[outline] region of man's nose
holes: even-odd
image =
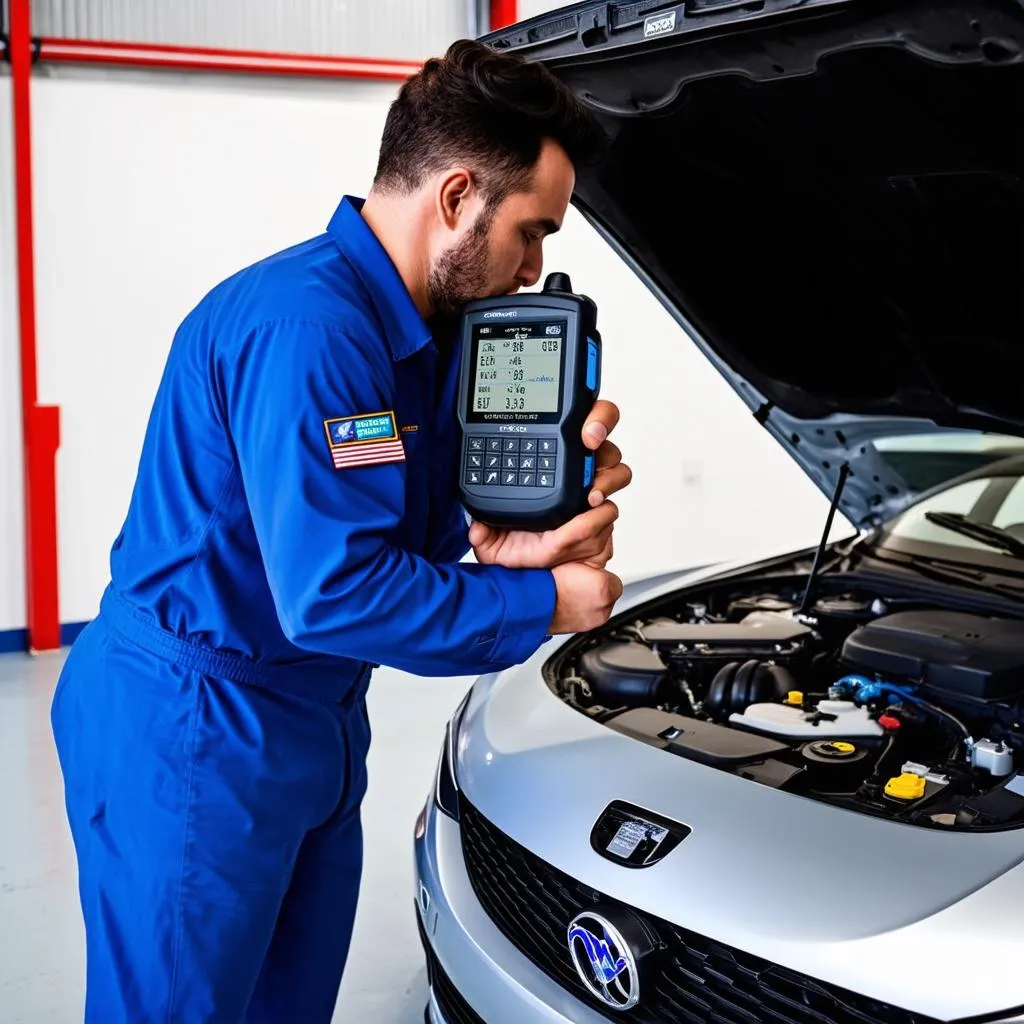
[[[539,253],[535,257],[527,256],[516,275],[516,281],[520,283],[520,287],[529,287],[536,283],[540,278],[542,270],[542,259]]]

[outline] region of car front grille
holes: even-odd
[[[582,1001],[610,1019],[631,1024],[912,1024],[939,1024],[932,1018],[916,1015],[812,979],[641,912],[584,885],[519,846],[487,820],[463,796],[460,807],[462,846],[469,877],[476,896],[494,923],[522,954]],[[656,940],[650,967],[645,963],[640,1003],[631,1011],[612,1010],[590,995],[575,971],[566,941],[567,927],[577,914],[599,905],[638,917]]]
[[[426,935],[421,918],[417,911],[416,916],[419,933],[425,956],[429,986],[439,1009],[447,1024],[486,1024],[483,1018],[478,1015],[459,992],[442,967]]]

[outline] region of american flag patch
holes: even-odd
[[[324,425],[334,466],[337,469],[405,461],[405,450],[397,429],[393,410],[377,413],[325,420]]]

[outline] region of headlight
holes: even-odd
[[[455,766],[455,754],[462,717],[471,695],[471,690],[464,698],[448,722],[445,733],[443,746],[440,755],[435,783],[434,800],[438,809],[455,821],[459,821],[459,794]]]

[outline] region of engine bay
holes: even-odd
[[[814,600],[805,602],[806,573],[773,573],[759,578],[716,580],[619,616],[601,630],[572,639],[544,668],[549,687],[567,704],[618,732],[673,754],[771,787],[852,810],[920,826],[950,830],[997,830],[1024,825],[1024,686],[1024,620],[968,610],[951,601],[911,598],[840,575],[821,575]]]

